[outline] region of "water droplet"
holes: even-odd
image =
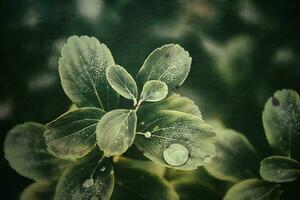
[[[145,123],[146,122],[141,122],[141,125],[144,125]]]
[[[88,188],[94,185],[94,181],[93,178],[89,178],[91,179],[86,179],[83,184],[83,187]]]
[[[144,133],[144,135],[146,138],[150,138],[151,136],[151,132],[147,131],[149,132]]]
[[[105,171],[106,167],[105,169],[105,166],[101,167],[100,170],[101,172]]]
[[[211,158],[208,156],[207,155],[204,159],[205,164],[206,163],[210,163],[211,162]]]
[[[188,158],[188,153],[189,155],[187,148],[180,144],[171,144],[168,148],[164,150],[163,155],[165,162],[172,166],[180,166],[187,162]]]

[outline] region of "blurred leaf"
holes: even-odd
[[[203,165],[206,163],[210,162],[211,158],[215,156],[215,131],[199,117],[177,111],[163,110],[148,118],[144,118],[142,119],[145,125],[144,129],[138,131],[146,133],[149,132],[151,137],[146,137],[143,135],[136,135],[135,144],[144,154],[147,157],[153,161],[164,166],[178,169],[187,170],[195,169],[199,166]]]
[[[78,163],[71,168],[65,171],[60,178],[57,185],[54,200],[58,200],[89,199],[110,199],[113,190],[114,184],[114,173],[113,168],[111,162],[107,159],[100,158],[100,154],[99,150],[93,152],[93,155],[88,156]]]
[[[134,79],[132,77],[123,67],[117,65],[113,65],[113,66],[108,67],[106,71],[106,77],[108,81],[112,88],[122,96],[128,99],[132,99],[136,105],[137,101],[138,91],[137,86]]]
[[[259,162],[260,160],[258,154],[245,136],[233,130],[227,129],[217,129],[217,137],[216,150],[217,154],[210,164],[205,166],[208,172],[217,178],[223,180],[231,181],[232,182],[236,182],[241,180],[258,176]]]
[[[279,183],[284,182],[288,182],[296,180],[300,174],[300,164],[298,161],[291,159],[287,157],[277,156],[271,156],[261,161],[260,174],[263,179],[270,182],[274,182]]]
[[[52,200],[54,196],[56,184],[56,182],[36,182],[34,183],[33,183],[26,188],[25,189],[22,193],[20,197],[20,200]]]
[[[8,161],[11,167],[17,171],[21,175],[36,181],[48,181],[57,177],[58,177],[69,162],[60,159],[53,156],[47,151],[45,141],[42,133],[46,130],[44,125],[32,122],[28,122],[23,124],[19,124],[9,131],[5,140],[4,145],[4,149],[5,157]]]
[[[279,200],[279,199],[281,192],[279,186],[279,185],[263,181],[264,180],[252,179],[248,179],[238,183],[229,189],[224,198],[224,200],[259,200]]]
[[[44,134],[46,141],[48,151],[54,155],[61,158],[73,160],[76,160],[83,157],[89,153],[96,145],[96,127],[100,119],[104,115],[104,111],[96,108],[88,107],[82,107],[84,108],[75,109],[67,112],[48,124],[47,125],[47,129]]]
[[[187,76],[189,72],[191,65],[191,57],[189,57],[189,53],[182,48],[178,45],[168,44],[154,50],[148,57],[139,71],[137,77],[141,85],[144,85],[147,81],[152,80],[157,80],[162,81],[166,83],[170,91],[178,87],[183,83]]]
[[[179,198],[177,194],[174,189],[170,186],[166,180],[160,177],[155,174],[145,170],[139,167],[131,167],[131,165],[125,162],[127,160],[121,160],[121,162],[116,162],[114,166],[115,166],[115,176],[116,182],[113,194],[111,200],[130,200],[134,199],[147,200],[158,200],[156,199],[165,200],[178,200]]]
[[[136,129],[137,117],[135,111],[131,110],[121,109],[117,109],[119,110],[114,110],[107,113],[102,117],[97,126],[97,141],[100,148],[106,156],[119,155],[123,154],[133,143],[134,137],[135,139]]]
[[[284,89],[274,93],[273,97],[269,98],[265,106],[262,117],[264,127],[268,141],[270,145],[277,154],[290,157],[292,151],[299,155],[299,150],[300,128],[300,100],[299,96],[296,92],[292,90],[288,90]]]
[[[59,71],[63,88],[68,97],[79,107],[97,107],[105,110],[109,110],[116,107],[118,104],[118,95],[110,86],[106,78],[106,68],[115,64],[110,51],[105,45],[100,43],[96,38],[84,36],[79,37],[73,36],[68,39],[67,44],[63,47],[59,61]]]
[[[164,82],[153,80],[149,81],[147,81],[143,87],[141,94],[140,100],[141,102],[145,101],[152,102],[156,102],[161,100],[165,98],[168,94],[168,89],[167,85]]]

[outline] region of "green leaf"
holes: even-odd
[[[84,108],[75,109],[67,112],[53,121],[47,124],[47,129],[44,134],[48,148],[49,152],[58,157],[71,160],[76,160],[83,157],[89,153],[96,145],[96,128],[100,118],[104,115],[104,111],[96,108],[88,107],[82,107]]]
[[[113,168],[111,162],[107,159],[100,158],[100,154],[99,150],[94,152],[92,156],[89,156],[85,158],[80,162],[64,172],[59,181],[57,185],[54,200],[70,200],[77,199],[75,200],[88,199],[98,199],[103,200],[110,199],[113,190],[114,184],[114,173]]]
[[[107,68],[106,75],[108,81],[113,89],[117,92],[122,96],[128,99],[132,99],[134,102],[135,105],[137,101],[138,91],[137,86],[134,80],[130,74],[122,67],[118,65],[114,65]]]
[[[56,182],[35,182],[27,187],[22,193],[20,197],[20,200],[52,200],[54,196],[56,184]]]
[[[300,100],[299,96],[295,91],[291,90],[287,90],[283,89],[285,90],[278,91],[274,93],[273,97],[269,98],[265,106],[263,113],[263,123],[267,138],[270,145],[277,154],[285,156],[291,156],[291,148],[296,148],[300,145],[299,141],[300,137]],[[293,144],[294,142],[298,142],[297,144]]]
[[[118,162],[114,163],[115,171],[115,176],[116,182],[113,194],[111,200],[131,200],[135,199],[144,200],[178,200],[179,198],[174,189],[170,186],[166,180],[160,177],[155,174],[137,167],[133,167],[124,159],[118,160]]]
[[[217,154],[210,164],[205,166],[205,167],[209,173],[219,179],[234,182],[249,178],[258,177],[258,172],[260,159],[257,152],[244,135],[233,130],[222,128],[224,129],[216,129],[217,137],[216,150]]]
[[[107,113],[102,117],[97,126],[97,141],[100,148],[106,156],[120,155],[126,151],[132,144],[135,137],[136,129],[137,117],[135,111],[131,110],[121,109],[117,109],[119,110],[114,110]]]
[[[4,149],[5,157],[8,161],[11,167],[17,171],[21,175],[34,180],[39,181],[43,181],[52,179],[60,175],[60,174],[69,162],[59,159],[48,153],[43,134],[45,130],[45,126],[41,124],[29,122],[23,124],[19,124],[9,131],[5,140],[4,145]]]
[[[59,61],[59,70],[62,86],[68,97],[79,107],[97,107],[106,110],[110,110],[116,107],[119,99],[118,95],[110,86],[106,78],[106,68],[115,64],[114,60],[109,49],[105,45],[100,43],[96,38],[84,36],[79,37],[75,36],[71,36],[68,40],[66,45],[62,49]]]
[[[274,182],[279,183],[284,182],[288,182],[296,180],[300,174],[300,164],[298,161],[291,159],[287,157],[279,156],[273,156],[266,158],[262,161],[261,160],[260,174],[263,179],[270,182]]]
[[[215,155],[215,131],[200,118],[196,116],[177,111],[163,110],[148,118],[143,119],[144,124],[139,132],[147,133],[144,135],[137,134],[135,141],[136,146],[143,152],[146,157],[159,164],[178,169],[187,170],[196,169],[197,167],[209,162]]]
[[[252,179],[248,179],[238,183],[229,189],[224,198],[224,200],[259,200],[279,200],[279,199],[281,192],[279,186],[279,185],[263,181],[264,180]]]
[[[139,71],[137,77],[137,79],[141,85],[144,85],[147,81],[152,80],[158,80],[166,83],[170,91],[178,87],[183,83],[187,76],[190,70],[191,64],[191,57],[189,57],[189,53],[182,48],[178,45],[173,44],[169,44],[161,47],[153,51],[148,57]]]
[[[154,80],[150,81],[147,81],[143,87],[141,94],[140,100],[141,102],[145,101],[152,102],[156,102],[161,100],[165,98],[168,94],[168,89],[167,85],[163,82]]]
[[[141,105],[137,113],[140,122],[137,126],[141,126],[141,131],[143,129],[145,124],[144,119],[149,118],[155,117],[155,114],[161,110],[171,110],[178,111],[194,115],[199,117],[202,118],[202,117],[201,113],[199,109],[194,103],[194,102],[186,97],[183,97],[178,94],[174,94],[159,102],[143,105]]]

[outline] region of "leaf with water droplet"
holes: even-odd
[[[145,199],[154,200],[158,199],[167,200],[178,200],[179,198],[175,191],[167,181],[163,177],[158,175],[156,171],[142,168],[148,165],[150,166],[154,166],[150,164],[145,165],[143,161],[138,161],[139,163],[135,163],[135,161],[123,158],[118,160],[114,164],[116,181],[114,191],[112,195],[111,200],[122,200],[129,199],[127,200],[140,199]],[[137,166],[142,162],[141,166]]]
[[[144,118],[145,126],[142,130],[137,130],[140,132],[144,132],[148,131],[151,132],[151,138],[146,138],[141,135],[137,135],[135,141],[136,146],[143,152],[145,156],[155,162],[168,167],[172,167],[177,169],[188,170],[195,169],[199,166],[204,165],[204,157],[206,156],[215,157],[215,131],[200,118],[196,116],[177,111],[163,110],[148,118]],[[172,152],[173,147],[179,147],[177,151]],[[188,158],[186,161],[186,150],[188,153]],[[154,129],[157,125],[158,129]]]
[[[104,111],[96,108],[88,107],[82,107],[84,108],[75,109],[67,112],[59,117],[53,121],[47,124],[47,129],[44,134],[48,148],[49,152],[58,157],[71,160],[76,160],[88,154],[96,145],[96,128],[100,118],[104,115]]]
[[[108,67],[106,71],[106,77],[112,88],[122,96],[128,99],[132,99],[136,104],[138,93],[138,91],[137,86],[134,80],[130,74],[122,67],[118,65],[113,65],[109,67]]]
[[[205,166],[206,169],[210,174],[219,179],[234,182],[240,181],[248,178],[258,177],[258,172],[260,159],[257,152],[244,135],[233,130],[224,128],[217,128],[217,126],[213,126],[216,128],[217,138],[216,149],[217,155],[211,160],[210,164]],[[204,161],[208,161],[207,158],[204,158]]]
[[[298,161],[291,159],[287,157],[279,156],[270,156],[272,157],[268,157],[261,161],[260,174],[263,179],[270,182],[274,182],[278,183],[285,182],[290,182],[295,180],[299,177],[300,173],[300,164]]]
[[[33,183],[27,187],[23,190],[20,196],[20,200],[52,200],[54,196],[56,186],[56,182],[55,181],[53,182],[37,182]]]
[[[111,163],[109,159],[105,159],[101,162],[99,167],[97,162],[100,158],[101,154],[99,150],[95,150],[92,154],[82,160],[69,169],[64,172],[60,178],[57,185],[54,200],[58,200],[65,199],[63,200],[84,199],[90,199],[96,197],[99,199],[110,199],[111,195],[113,191],[114,183],[114,176],[112,172],[113,168]],[[102,172],[100,168],[104,166],[106,170]]]
[[[168,92],[168,88],[166,84],[163,82],[155,80],[150,80],[152,81],[147,81],[143,87],[141,94],[140,100],[141,102],[146,101],[151,102],[155,102],[159,101],[163,99],[167,96]]]
[[[17,171],[21,175],[26,177],[37,181],[41,181],[50,180],[59,176],[67,165],[71,163],[53,156],[47,151],[47,147],[43,135],[44,130],[45,132],[45,126],[41,124],[32,122],[28,122],[23,124],[19,124],[9,131],[5,140],[4,145],[4,151],[5,157],[9,163],[11,167]]]
[[[147,81],[152,80],[156,80],[161,81],[166,83],[170,91],[171,91],[181,85],[182,85],[188,74],[191,66],[191,58],[188,52],[184,50],[181,46],[173,44],[167,44],[153,51],[148,57],[139,71],[137,77],[138,82],[139,81],[140,85],[144,85]]]
[[[224,198],[224,200],[259,200],[279,200],[280,194],[282,193],[279,187],[279,185],[263,181],[264,180],[252,179],[247,179],[240,182],[239,182],[230,188],[227,192]]]
[[[131,110],[122,109],[118,109],[109,112],[104,115],[98,123],[96,132],[97,134],[97,141],[100,148],[105,154],[106,156],[119,155],[123,154],[132,144],[135,137],[136,132],[136,128],[137,118],[135,111]]]
[[[285,156],[291,156],[295,158],[300,158],[300,120],[300,100],[299,96],[296,92],[292,90],[288,90],[284,89],[274,93],[273,97],[269,98],[269,99],[265,105],[262,118],[266,136],[270,145],[277,154]]]
[[[105,75],[107,67],[115,64],[114,60],[109,49],[105,45],[100,43],[96,38],[84,36],[79,37],[75,36],[71,36],[68,40],[66,45],[62,49],[59,61],[59,72],[63,89],[72,102],[81,107],[97,107],[107,111],[117,107],[119,99],[118,95],[110,86]]]

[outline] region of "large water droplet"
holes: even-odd
[[[83,184],[83,187],[88,188],[92,186],[93,184],[94,186],[94,182],[93,178],[89,178],[91,179],[86,179]]]
[[[189,154],[187,148],[180,144],[171,144],[168,148],[164,150],[163,155],[165,162],[172,166],[180,166],[187,162]]]

